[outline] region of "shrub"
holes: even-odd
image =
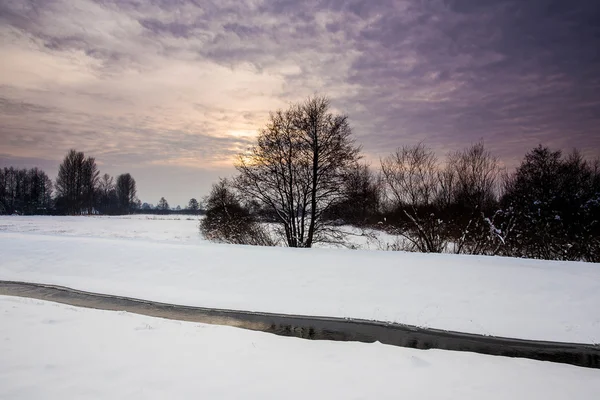
[[[205,199],[206,209],[206,214],[200,223],[200,230],[207,240],[225,243],[253,245],[272,246],[276,244],[272,239],[269,234],[257,220],[242,203],[239,197],[226,179],[222,179],[217,183],[213,185],[210,195]]]

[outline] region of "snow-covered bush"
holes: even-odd
[[[223,179],[213,185],[210,195],[205,199],[206,209],[206,214],[200,223],[200,228],[201,232],[208,240],[225,243],[255,245],[272,246],[276,244],[272,239],[267,231],[248,210],[242,203],[239,197],[230,186],[227,180]]]

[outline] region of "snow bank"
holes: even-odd
[[[172,321],[129,314],[85,309],[34,300],[0,296],[0,398],[7,399],[141,399],[195,398],[218,399],[351,399],[365,398],[388,399],[545,399],[592,399],[600,392],[600,371],[559,364],[436,350],[421,351],[375,344],[344,342],[310,341],[224,327]]]
[[[187,305],[280,313],[361,318],[397,322],[457,331],[521,338],[588,343],[600,343],[600,266],[596,264],[526,260],[506,258],[324,249],[297,249],[218,245],[202,241],[195,245],[132,240],[17,233],[6,230],[0,233],[0,279],[65,285],[77,289]]]

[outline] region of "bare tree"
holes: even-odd
[[[65,210],[68,214],[80,214],[81,210],[80,203],[80,184],[79,173],[85,157],[83,153],[72,149],[65,157],[59,168],[58,176],[56,180],[56,190],[59,197],[57,202],[64,206]]]
[[[249,149],[248,153],[239,156],[236,168],[240,174],[235,183],[237,189],[248,199],[256,200],[275,216],[275,221],[282,227],[281,232],[289,247],[310,247],[317,242],[341,240],[341,232],[325,224],[323,216],[342,195],[340,189],[346,172],[359,159],[359,149],[351,138],[351,131],[347,116],[334,114],[329,111],[330,103],[326,97],[313,97],[301,104],[293,105],[284,111],[280,110],[271,114],[268,124],[260,133],[256,145]]]
[[[114,178],[109,175],[110,174],[105,173],[99,180],[98,191],[101,196],[104,197],[108,198],[110,195],[115,190]]]
[[[116,187],[116,191],[119,207],[122,213],[129,213],[136,203],[137,201],[136,194],[137,196],[136,182],[134,178],[128,173],[118,175]]]
[[[195,198],[191,198],[188,204],[188,209],[194,211],[192,212],[197,213],[200,207],[200,206],[198,202]]]
[[[0,215],[3,214],[8,213],[8,195],[7,190],[8,172],[8,168],[0,168]]]
[[[396,219],[392,223],[391,230],[403,237],[411,244],[410,248],[422,252],[441,252],[445,250],[447,244],[445,226],[436,206],[442,190],[437,159],[433,151],[422,144],[400,147],[391,155],[381,160],[381,166],[383,179],[386,189],[386,194],[396,215]]]
[[[0,169],[0,214],[5,213],[35,214],[40,213],[44,213],[51,207],[52,183],[45,173],[37,168],[28,169],[19,169],[5,167]]]
[[[448,168],[455,172],[456,180],[454,187],[454,193],[455,201],[460,203],[467,204],[474,208],[482,209],[494,205],[497,200],[498,194],[499,179],[502,171],[498,158],[485,148],[484,144],[480,142],[469,147],[464,150],[453,153],[449,156]]]
[[[103,213],[108,214],[115,214],[118,210],[118,202],[114,180],[110,175],[105,173],[99,180],[97,202],[99,210]]]
[[[343,185],[339,188],[343,195],[339,202],[334,205],[328,214],[328,218],[333,219],[341,219],[344,223],[348,223],[358,226],[363,226],[376,223],[379,216],[382,201],[383,189],[381,178],[372,171],[368,164],[356,163],[346,174]]]
[[[40,170],[37,168],[32,168],[26,172],[25,185],[26,191],[24,194],[23,209],[26,213],[31,214],[44,213],[51,206],[52,182],[45,172]]]
[[[86,159],[84,153],[71,149],[59,167],[59,173],[56,182],[56,190],[59,198],[58,201],[67,213],[72,214],[81,214],[84,209],[91,213],[94,201],[94,195],[98,181],[98,177],[99,173],[94,158],[90,157]]]
[[[158,203],[157,208],[157,209],[161,211],[166,212],[168,211],[170,207],[167,201],[164,197],[161,197],[161,198]]]
[[[99,180],[99,173],[94,157],[89,157],[84,160],[81,170],[82,181],[81,186],[81,195],[83,204],[83,208],[87,209],[87,213],[88,215],[92,214],[95,201],[95,197]]]
[[[502,169],[497,157],[485,148],[484,143],[477,143],[461,151],[449,154],[447,167],[442,174],[444,201],[449,201],[445,206],[445,217],[449,222],[450,227],[449,232],[455,253],[482,254],[495,254],[504,240],[503,233],[496,225],[499,191]]]

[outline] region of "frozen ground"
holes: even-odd
[[[129,216],[114,216],[110,217],[102,216],[60,216],[0,216],[0,232],[18,232],[51,235],[86,237],[131,239],[141,240],[195,244],[204,240],[199,234],[198,222],[200,217],[190,215],[133,215]]]
[[[186,244],[197,244],[205,239],[199,234],[199,221],[203,216],[183,215],[131,215],[127,216],[0,216],[0,232],[4,231],[53,235],[85,237],[135,239]],[[369,231],[369,235],[364,235],[363,231],[350,226],[344,226],[343,230],[349,233],[347,240],[360,249],[385,249],[387,245],[395,243],[398,238],[379,231]],[[329,245],[316,245],[322,247],[333,247]]]
[[[600,393],[600,371],[561,364],[436,350],[425,351],[374,344],[302,340],[226,327],[171,321],[119,312],[96,311],[35,300],[0,296],[0,399],[168,399],[194,398],[219,399],[459,399],[463,400],[478,399],[593,399]]]
[[[131,218],[129,224],[122,224],[121,219],[98,218],[4,217],[0,219],[0,279],[65,285],[77,289],[187,305],[280,313],[362,318],[397,322],[458,331],[520,338],[589,343],[600,343],[600,264],[555,262],[489,257],[327,249],[297,249],[218,245],[201,240],[178,243],[173,239],[157,240],[164,232],[163,221]],[[146,228],[144,236],[135,236],[142,222]],[[95,224],[103,224],[102,238],[97,236]],[[182,219],[172,223],[182,225],[195,222]]]

